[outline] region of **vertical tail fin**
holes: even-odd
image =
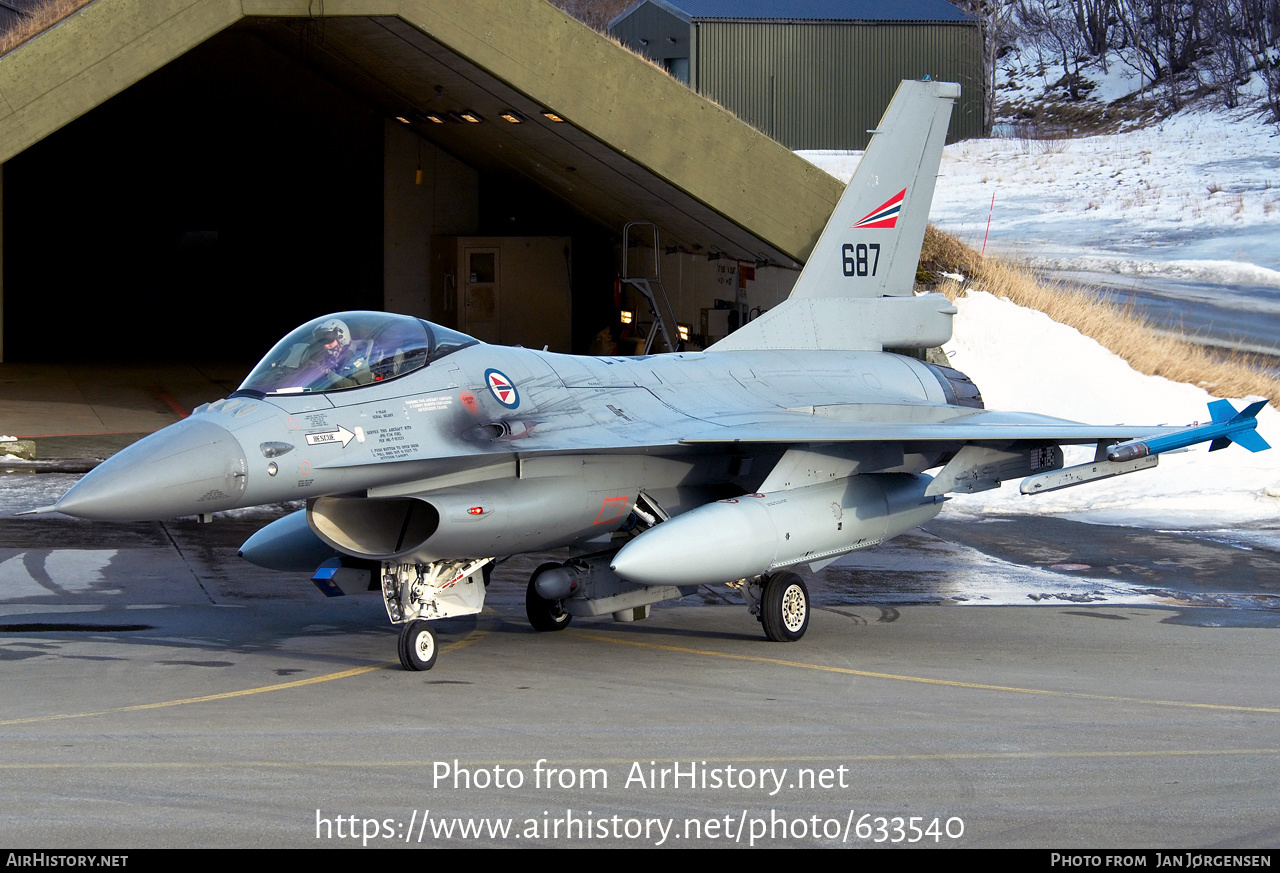
[[[927,81],[903,81],[895,95],[852,178],[817,243],[792,292],[791,298],[906,296],[911,294],[953,103],[959,96],[958,84]]]
[[[899,87],[852,178],[821,235],[787,301],[715,345],[714,350],[777,348],[847,349],[937,345],[950,338],[950,316],[956,310],[940,300],[912,297],[915,275],[952,108],[961,91],[956,83],[905,80]],[[889,302],[882,298],[908,298]]]

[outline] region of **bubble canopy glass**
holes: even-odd
[[[414,317],[370,311],[349,311],[317,318],[299,327],[280,340],[253,370],[238,389],[262,395],[312,393],[349,389],[394,379],[427,366],[432,362],[459,349],[479,343],[474,338]]]

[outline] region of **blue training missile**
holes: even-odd
[[[1208,406],[1212,421],[1202,425],[1194,425],[1168,435],[1132,440],[1117,444],[1108,452],[1107,459],[1113,462],[1123,462],[1211,441],[1210,452],[1222,449],[1234,442],[1252,452],[1269,449],[1270,445],[1256,432],[1256,415],[1267,404],[1266,400],[1255,401],[1239,413],[1227,399],[1213,401]]]

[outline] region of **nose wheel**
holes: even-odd
[[[434,665],[438,652],[436,640],[426,620],[415,620],[404,625],[401,630],[398,649],[400,661],[405,670],[420,671],[430,670]]]

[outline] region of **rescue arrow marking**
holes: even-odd
[[[339,425],[336,430],[323,432],[306,434],[306,443],[311,446],[332,444],[339,443],[345,448],[350,441],[354,438],[355,434]]]

